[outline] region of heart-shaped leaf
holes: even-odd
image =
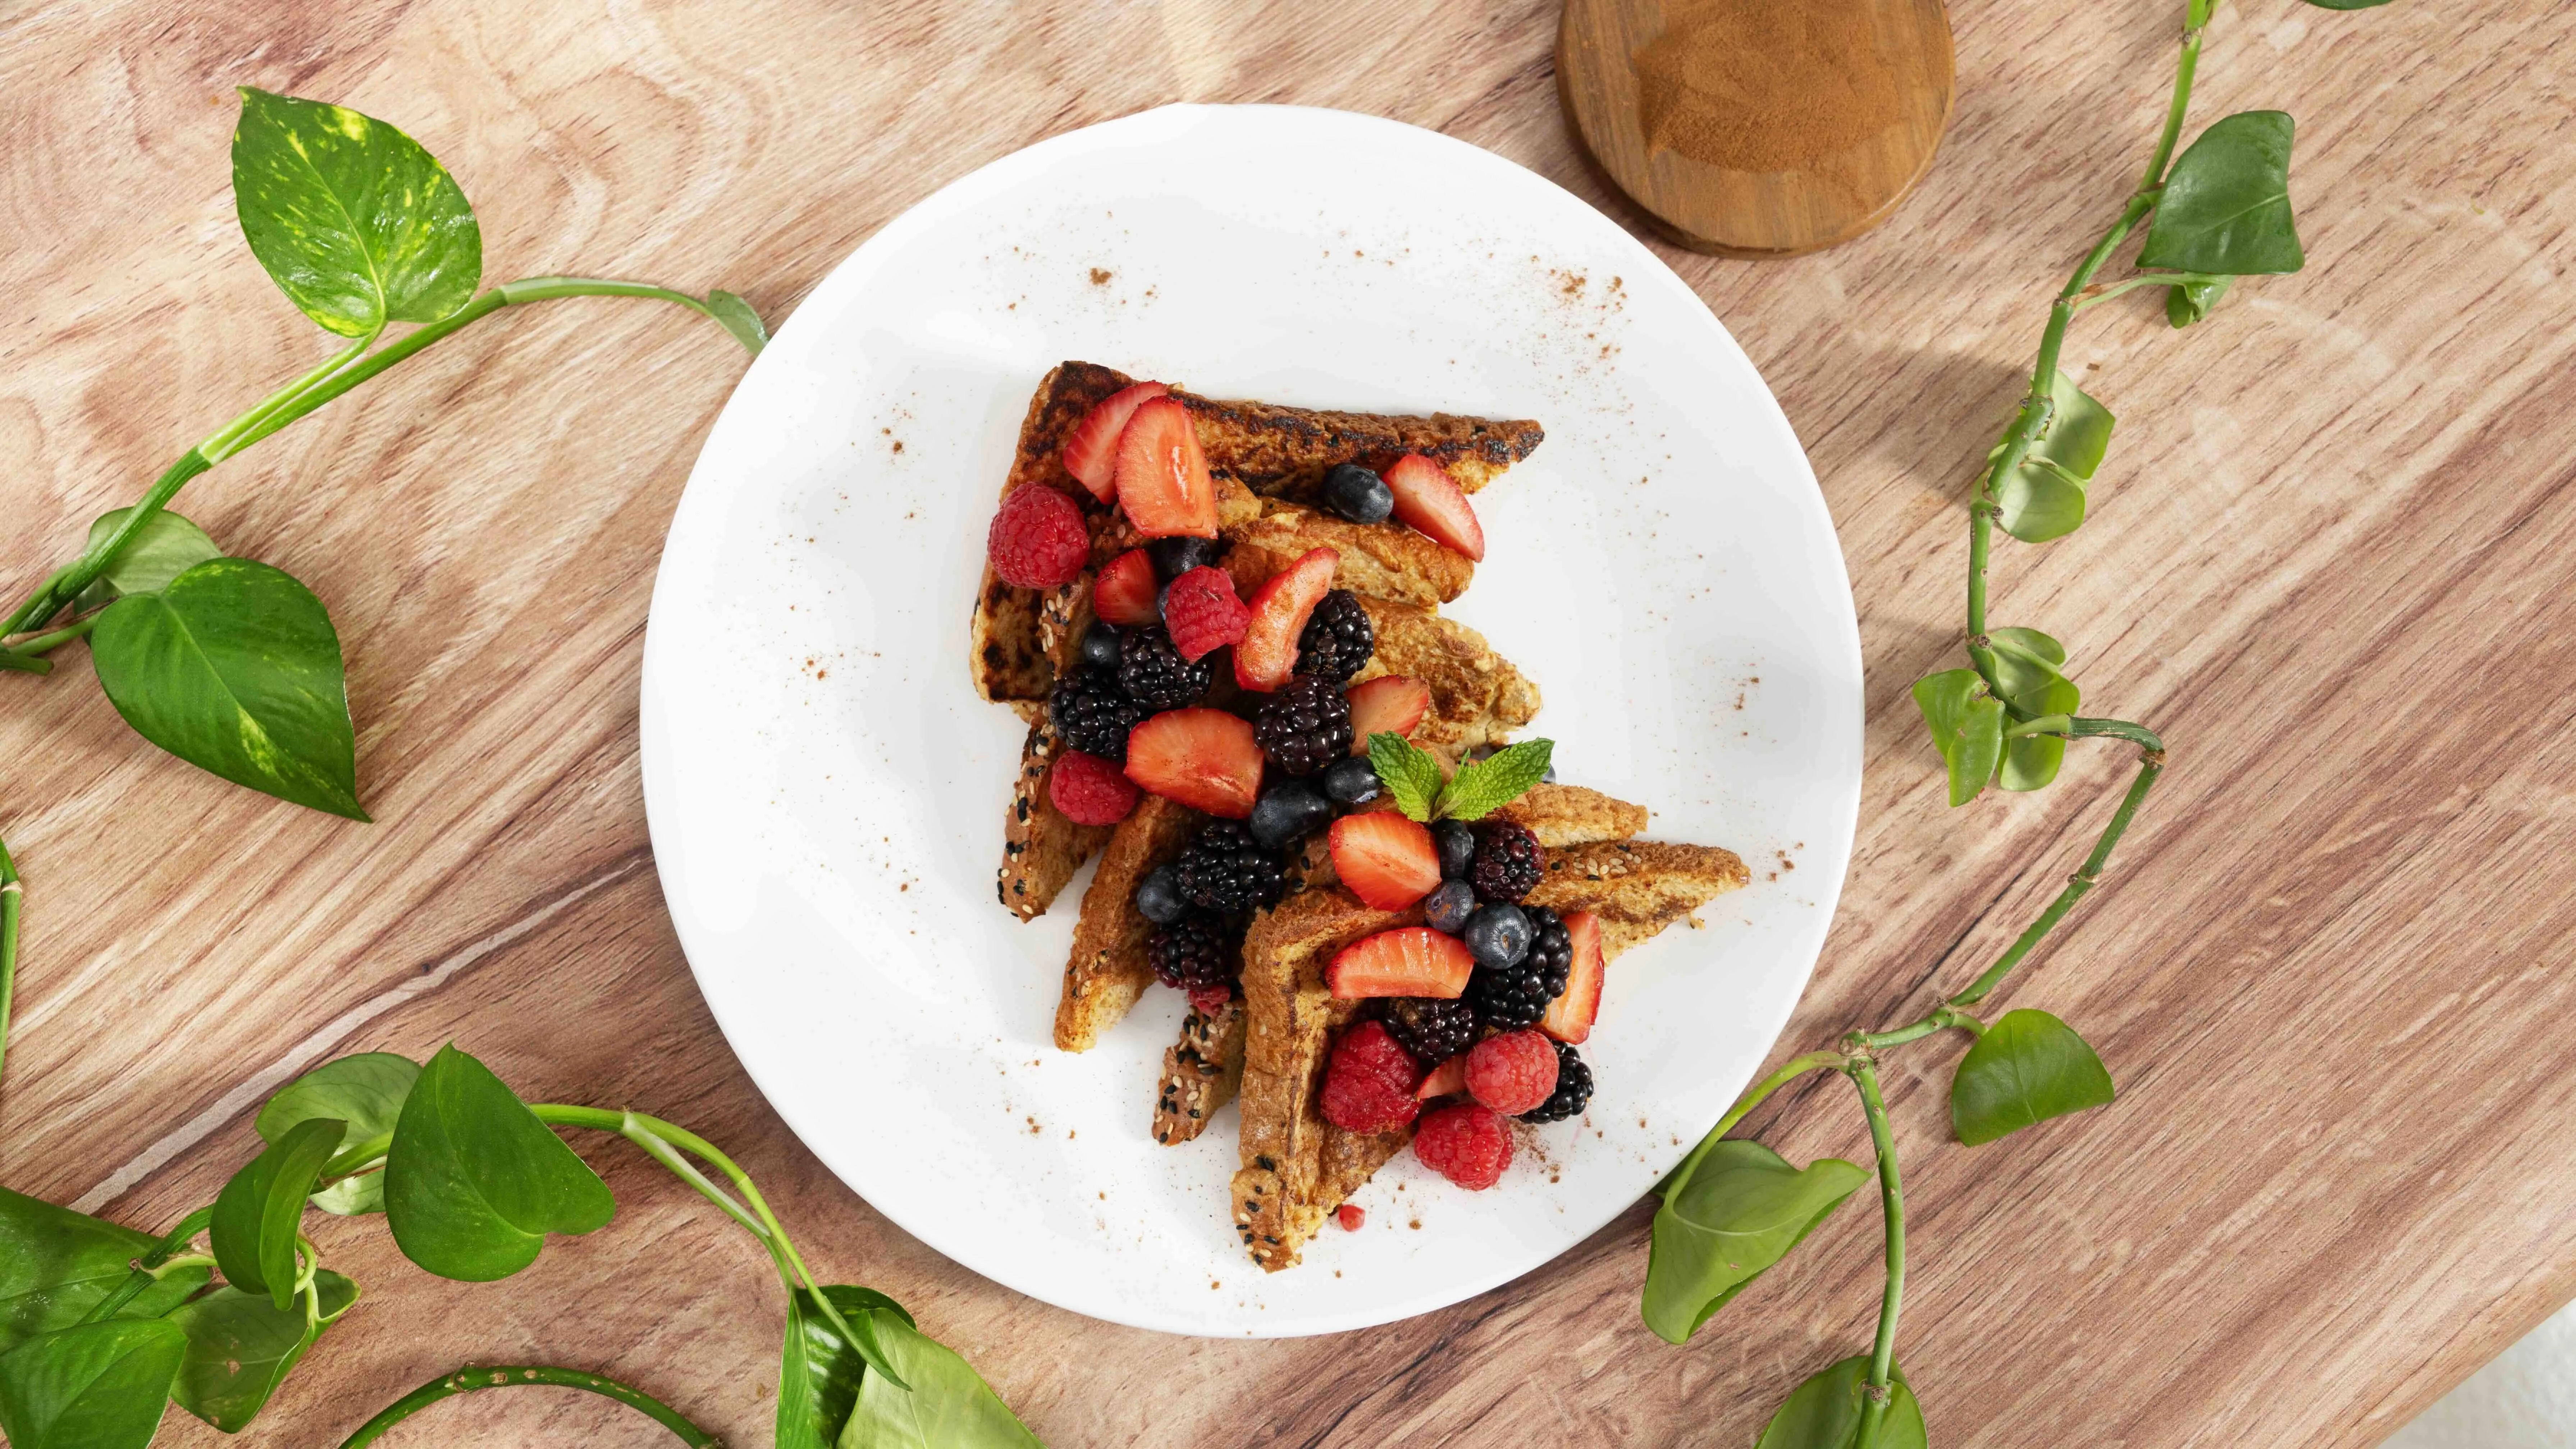
[[[2139,258],[2139,266],[2231,275],[2296,272],[2305,264],[2296,232],[2287,187],[2294,131],[2293,117],[2282,111],[2249,111],[2230,115],[2212,124],[2176,159],[2167,177]]]
[[[216,1200],[210,1231],[213,1253],[228,1282],[248,1292],[265,1293],[280,1311],[290,1303],[298,1275],[297,1239],[302,1213],[321,1169],[343,1141],[346,1123],[330,1118],[312,1118],[295,1124],[227,1183]]]
[[[342,1150],[392,1134],[402,1105],[421,1070],[406,1058],[390,1053],[362,1053],[328,1062],[280,1090],[261,1110],[254,1125],[262,1139],[273,1143],[298,1122],[315,1118],[336,1118],[348,1123]],[[382,1211],[382,1175],[378,1171],[345,1178],[314,1193],[312,1205],[342,1216]]]
[[[963,1358],[919,1332],[899,1310],[866,1309],[870,1329],[911,1389],[898,1388],[881,1374],[867,1373],[838,1440],[838,1449],[1036,1449],[1038,1442]]]
[[[2000,511],[1998,523],[2008,534],[2027,543],[2043,542],[2075,531],[2084,520],[2087,504],[2087,485],[2104,459],[2115,419],[2061,370],[2052,384],[2053,409],[2050,418],[2013,470],[1991,483]]]
[[[1732,1297],[1785,1256],[1870,1176],[1864,1169],[1841,1159],[1819,1159],[1800,1171],[1760,1142],[1729,1139],[1715,1144],[1680,1188],[1667,1197],[1655,1215],[1642,1310],[1647,1326],[1670,1343],[1682,1344]]]
[[[139,531],[108,563],[100,575],[79,595],[76,608],[86,612],[125,594],[155,592],[196,564],[221,556],[221,551],[197,524],[165,509],[150,516]],[[120,527],[133,510],[128,507],[103,514],[91,524],[84,551],[99,547]]]
[[[1949,801],[1954,808],[1973,799],[1995,773],[2002,753],[2005,707],[1991,695],[1975,670],[1961,669],[1932,674],[1914,684],[1913,696],[1947,768]]]
[[[1951,1089],[1951,1116],[1959,1141],[1974,1146],[2054,1117],[2114,1101],[2113,1082],[2093,1048],[2061,1020],[2041,1010],[2021,1009],[2006,1013],[1984,1033],[1959,1064]]]
[[[247,559],[218,558],[192,566],[155,593],[127,594],[102,612],[90,640],[99,682],[125,721],[154,744],[219,776],[292,802],[361,821],[369,819],[355,796],[354,739],[337,636],[320,601],[288,574]]]
[[[2219,303],[2230,287],[2233,278],[2222,276],[2213,280],[2180,283],[2166,288],[2166,312],[2170,326],[2179,329],[2201,320]],[[2385,0],[2373,0],[2373,3],[2385,3]]]
[[[1871,1359],[1858,1355],[1836,1363],[1806,1380],[1786,1398],[1758,1439],[1756,1449],[1849,1449],[1856,1443]],[[1876,1440],[1876,1449],[1927,1449],[1928,1435],[1920,1406],[1899,1368],[1891,1372],[1891,1397]]]
[[[371,336],[389,321],[436,322],[469,302],[480,276],[480,228],[460,188],[432,156],[396,127],[343,107],[245,88],[232,150],[234,188],[240,225],[253,253],[285,294],[319,326],[346,337]]]
[[[799,1289],[790,1299],[780,1374],[779,1402],[774,1440],[777,1449],[833,1449],[853,1409],[867,1365],[860,1350],[845,1339],[815,1303],[812,1291]],[[827,1285],[821,1290],[856,1331],[868,1331],[868,1311],[884,1309],[911,1326],[911,1316],[893,1299],[875,1290],[847,1285]]]
[[[768,341],[768,334],[756,311],[745,299],[734,293],[718,289],[710,291],[706,300],[708,309],[714,319],[754,356],[758,355]]]
[[[2061,671],[2067,655],[2060,642],[2036,630],[2006,627],[1989,630],[1988,638],[1995,662],[1996,681],[2010,716],[2018,721],[2074,712],[2081,703],[2081,690]],[[2064,758],[2066,740],[2061,735],[2032,735],[2007,739],[1997,778],[2000,788],[2021,791],[2041,789],[2055,779]]]
[[[33,1338],[0,1357],[0,1433],[12,1449],[146,1449],[156,1431],[188,1343],[184,1332],[164,1319],[114,1319],[62,1329]]]
[[[0,1187],[0,1354],[40,1334],[73,1326],[130,1277],[130,1261],[153,1250],[156,1238]],[[212,1274],[203,1267],[171,1269],[118,1312],[117,1318],[156,1318],[204,1286]]]
[[[491,1281],[514,1274],[537,1258],[547,1232],[583,1235],[609,1222],[615,1200],[596,1174],[479,1061],[450,1044],[426,1063],[401,1110],[383,1177],[388,1225],[405,1256],[432,1273],[461,1281]]]
[[[301,1301],[280,1310],[265,1297],[228,1286],[178,1307],[167,1318],[187,1335],[186,1352],[169,1394],[181,1407],[225,1433],[238,1432],[252,1420],[305,1352],[359,1297],[358,1286],[342,1275],[326,1269],[317,1271],[313,1282],[319,1309],[319,1323],[309,1330]]]

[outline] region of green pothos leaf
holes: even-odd
[[[1802,1382],[1776,1411],[1757,1442],[1756,1449],[1851,1449],[1857,1440],[1871,1359],[1866,1355],[1839,1361]],[[1892,1368],[1890,1401],[1876,1440],[1877,1449],[1927,1449],[1928,1435],[1920,1407],[1900,1368]]]
[[[129,593],[103,611],[90,639],[98,680],[123,719],[156,745],[217,775],[288,801],[360,821],[369,819],[355,796],[354,738],[337,635],[321,602],[285,572],[250,559],[218,558],[193,565],[154,593]]]
[[[1995,660],[1996,681],[2011,717],[2017,721],[2075,712],[2081,702],[2081,690],[2062,672],[2067,656],[2061,643],[2037,630],[2007,627],[1990,630],[1987,638]],[[2054,780],[2064,759],[2066,740],[2061,735],[2031,735],[2007,739],[1996,781],[2002,789],[2024,791],[2042,788]]]
[[[2296,272],[2305,265],[2287,189],[2295,122],[2285,111],[2247,111],[2225,117],[2210,126],[2173,162],[2138,259],[2141,267],[2234,275]]]
[[[775,1449],[833,1449],[854,1408],[867,1367],[862,1349],[845,1339],[815,1302],[813,1291],[800,1289],[790,1297],[780,1372],[779,1400],[774,1437]],[[870,1331],[874,1322],[865,1316],[870,1310],[885,1309],[910,1327],[913,1318],[895,1300],[876,1290],[847,1285],[825,1285],[821,1291],[856,1332]]]
[[[344,1151],[371,1140],[389,1136],[421,1068],[406,1058],[390,1053],[361,1053],[327,1062],[278,1091],[261,1109],[254,1124],[261,1138],[273,1144],[297,1123],[314,1118],[336,1118],[347,1123]],[[334,1182],[311,1195],[312,1205],[341,1216],[382,1212],[382,1172],[368,1172]]]
[[[2233,277],[2222,276],[2213,280],[2180,283],[2166,288],[2166,312],[2170,326],[2179,329],[2203,319],[2221,300],[2231,285]],[[2373,0],[2373,3],[2386,3],[2386,0]]]
[[[312,1118],[297,1123],[229,1180],[215,1202],[210,1231],[212,1251],[228,1282],[246,1291],[265,1293],[279,1311],[288,1308],[298,1276],[297,1240],[302,1213],[320,1170],[342,1141],[346,1124],[333,1118]]]
[[[304,1304],[299,1300],[280,1310],[265,1296],[226,1286],[173,1310],[168,1319],[187,1335],[187,1349],[169,1396],[183,1408],[224,1433],[236,1433],[249,1424],[304,1353],[360,1297],[356,1283],[338,1273],[322,1268],[313,1277],[318,1319],[308,1328]]]
[[[77,1324],[106,1297],[129,1280],[131,1260],[153,1250],[158,1241],[151,1236],[0,1187],[0,1355],[35,1336]],[[205,1267],[170,1268],[120,1311],[118,1318],[157,1318],[206,1285],[212,1275]]]
[[[1967,1145],[1981,1144],[2059,1115],[2113,1102],[2113,1081],[2090,1045],[2061,1020],[2044,1011],[2021,1009],[2006,1013],[1983,1034],[1959,1064],[1951,1089],[1951,1114],[1957,1137]]]
[[[348,337],[371,336],[390,321],[432,322],[448,316],[469,301],[481,274],[480,228],[464,195],[440,163],[398,128],[347,108],[242,87],[242,111],[231,148],[238,217],[250,249],[287,297],[324,329]]]
[[[1983,681],[1973,669],[1957,669],[1929,675],[1913,685],[1913,696],[1947,768],[1949,801],[1954,808],[1973,799],[1995,774],[2002,754],[2005,706],[1989,694]]]
[[[2052,385],[2053,410],[2049,419],[2011,472],[1992,480],[1992,490],[2001,511],[1998,521],[2006,533],[2024,542],[2041,542],[2071,533],[2084,522],[2088,484],[2104,458],[2115,421],[2112,414],[2060,370]],[[2000,443],[1989,458],[2000,457]]]
[[[1038,1441],[962,1357],[919,1332],[899,1311],[877,1308],[864,1311],[880,1343],[911,1388],[898,1388],[881,1374],[866,1373],[838,1441],[838,1449],[1036,1449]]]
[[[1801,1171],[1759,1142],[1732,1138],[1715,1144],[1680,1187],[1667,1196],[1656,1213],[1641,1309],[1648,1327],[1670,1343],[1683,1343],[1740,1291],[1788,1253],[1870,1177],[1864,1169],[1842,1159],[1819,1159]]]
[[[158,591],[193,565],[221,556],[221,551],[203,530],[187,519],[165,509],[153,514],[79,597],[76,607],[87,612],[126,594]],[[98,547],[122,525],[133,509],[111,510],[92,523],[84,551]]]
[[[718,289],[708,292],[707,306],[714,319],[730,333],[751,354],[756,356],[767,344],[768,335],[758,313],[745,299],[734,293]]]
[[[182,1330],[165,1320],[116,1318],[54,1331],[31,1339],[0,1358],[0,1432],[12,1449],[145,1449],[156,1432],[188,1342]]]
[[[403,1104],[386,1164],[383,1189],[390,1230],[404,1255],[433,1274],[460,1281],[491,1281],[512,1275],[537,1259],[547,1233],[585,1234],[606,1224],[614,1214],[614,1198],[598,1176],[486,1066],[450,1043],[428,1062]]]

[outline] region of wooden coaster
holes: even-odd
[[[1593,160],[1674,242],[1697,250],[1738,257],[1786,257],[1846,241],[1882,221],[1928,171],[1952,107],[1954,74],[1951,32],[1942,0],[1565,0],[1556,57],[1561,104]]]

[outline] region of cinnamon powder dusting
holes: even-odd
[[[1665,0],[1665,31],[1632,57],[1640,83],[1640,116],[1649,151],[1671,150],[1708,166],[1744,172],[1807,171],[1901,123],[1900,103],[1890,59],[1881,48],[1864,6],[1849,0]]]

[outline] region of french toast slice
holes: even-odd
[[[1110,838],[1113,827],[1077,825],[1055,807],[1047,787],[1047,775],[1065,746],[1042,708],[1029,726],[1005,824],[1003,864],[997,875],[997,894],[1002,905],[1025,921],[1045,911],[1080,866]]]
[[[1370,934],[1418,919],[1418,910],[1400,913],[1371,910],[1337,886],[1294,897],[1256,921],[1246,945],[1243,979],[1248,1014],[1241,1102],[1241,1160],[1229,1188],[1238,1233],[1257,1263],[1272,1273],[1296,1264],[1304,1245],[1341,1203],[1409,1142],[1411,1132],[1354,1133],[1335,1127],[1320,1115],[1321,1080],[1333,1033],[1357,1017],[1363,1003],[1332,998],[1322,973],[1336,951]],[[1604,956],[1614,956],[1690,915],[1701,903],[1744,885],[1748,874],[1734,853],[1713,847],[1606,840],[1549,851],[1541,885],[1529,900],[1563,912],[1589,909],[1604,918]]]
[[[1116,826],[1101,828],[1108,838],[1098,870],[1085,895],[1066,969],[1054,1027],[1055,1044],[1072,1053],[1091,1049],[1103,1031],[1119,1022],[1154,978],[1145,947],[1154,927],[1133,904],[1136,887],[1149,872],[1177,858],[1205,817],[1183,805],[1150,793],[1142,795],[1134,811]]]
[[[1194,1006],[1185,1019],[1178,1041],[1166,1051],[1154,1112],[1153,1135],[1157,1143],[1175,1145],[1197,1139],[1218,1109],[1236,1096],[1242,1077],[1242,1047],[1246,1029],[1246,1009],[1241,999],[1233,999],[1209,1013]]]
[[[1542,705],[1538,685],[1499,654],[1477,630],[1426,609],[1364,596],[1361,600],[1376,635],[1372,659],[1352,680],[1353,684],[1390,674],[1421,679],[1432,691],[1432,707],[1411,738],[1455,757],[1475,747],[1508,742],[1511,732],[1532,720]]]
[[[1349,522],[1313,508],[1272,503],[1253,519],[1220,530],[1231,546],[1224,566],[1243,596],[1314,548],[1331,547],[1340,555],[1332,585],[1365,596],[1428,609],[1460,597],[1474,577],[1474,563],[1464,555],[1412,529]]]

